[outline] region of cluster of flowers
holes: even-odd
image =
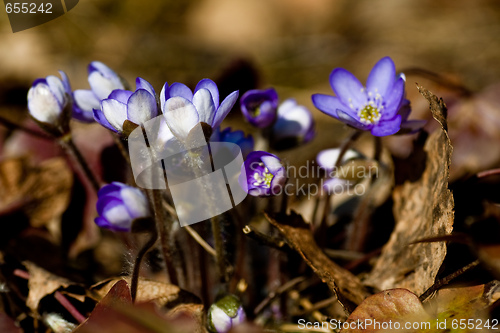
[[[242,131],[220,130],[220,125],[238,100],[239,92],[235,90],[221,102],[217,85],[210,79],[202,79],[193,90],[181,83],[165,83],[158,97],[151,83],[138,76],[135,90],[130,90],[125,80],[103,63],[94,61],[88,67],[89,90],[72,90],[68,78],[64,72],[60,72],[61,78],[51,76],[35,80],[28,94],[28,108],[33,119],[49,132],[56,135],[62,135],[69,131],[69,118],[89,123],[94,121],[113,132],[126,137],[131,130],[156,117],[162,116],[167,126],[161,129],[161,137],[163,144],[173,140],[185,144],[192,129],[200,123],[207,129],[209,140],[231,142],[239,145],[245,158],[239,183],[251,196],[272,196],[287,180],[285,167],[276,155],[265,151],[254,151],[254,139]],[[351,73],[341,68],[334,69],[330,76],[330,83],[335,96],[316,94],[312,96],[313,105],[321,111],[358,130],[369,131],[375,136],[385,136],[397,133],[410,133],[418,131],[426,122],[409,120],[410,104],[405,95],[405,78],[403,74],[397,75],[392,59],[385,57],[376,64],[368,76],[366,87]],[[273,88],[264,90],[250,90],[241,96],[240,105],[242,114],[251,125],[261,130],[262,135],[273,150],[278,151],[311,141],[315,134],[314,120],[310,111],[291,98],[280,103],[277,92]],[[141,190],[121,183],[114,182],[101,188],[98,194],[97,211],[99,215],[95,221],[98,226],[116,231],[130,231],[134,220],[151,216],[151,211],[147,198]],[[217,332],[225,332],[237,321],[244,317],[237,305],[227,319],[222,310],[212,311],[211,324]],[[326,170],[333,169],[338,163],[340,156],[338,149],[329,149],[318,154],[318,164]],[[326,188],[342,185],[342,180],[334,177],[325,183]],[[342,156],[342,162],[359,157],[353,150]]]
[[[221,131],[219,127],[238,99],[239,91],[234,91],[219,104],[219,93],[217,85],[210,79],[202,79],[193,91],[182,83],[164,84],[158,98],[152,85],[140,77],[136,79],[135,91],[127,90],[127,82],[103,63],[95,61],[88,66],[88,79],[90,90],[72,90],[68,78],[64,72],[60,72],[61,78],[51,76],[35,80],[28,94],[28,106],[31,116],[43,126],[55,126],[68,117],[65,113],[71,112],[72,118],[84,122],[96,122],[115,133],[126,135],[126,125],[139,126],[155,117],[163,115],[168,126],[162,130],[163,142],[174,140],[184,142],[195,125],[203,123],[211,127],[211,140],[233,142],[241,147],[246,160],[243,166],[247,178],[239,181],[251,196],[270,196],[286,182],[286,171],[279,158],[275,155],[265,151],[253,151],[254,143],[252,136],[227,128]],[[368,131],[375,136],[391,135],[398,132],[407,133],[415,132],[425,124],[421,121],[407,120],[410,113],[409,101],[405,98],[405,78],[403,74],[397,75],[394,63],[388,56],[376,63],[368,77],[365,88],[353,74],[342,68],[335,68],[330,75],[330,84],[336,96],[317,94],[312,96],[313,104],[321,111],[359,130]],[[293,98],[280,103],[277,92],[271,88],[264,90],[249,90],[240,99],[241,112],[250,124],[262,130],[271,147],[276,150],[287,149],[312,140],[315,134],[313,117],[307,108],[297,104]],[[97,225],[115,230],[130,230],[131,219],[149,214],[147,202],[139,190],[131,191],[127,185],[114,183],[104,187],[99,194]],[[333,168],[338,157],[338,150],[334,149],[318,153],[318,163],[327,170]],[[325,186],[337,185],[339,179],[331,179]]]

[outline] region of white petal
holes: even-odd
[[[30,88],[28,95],[28,106],[31,116],[39,121],[53,124],[57,119],[62,110],[56,98],[52,93],[50,89],[47,85],[43,84],[39,84],[34,87]]]
[[[223,310],[218,307],[214,307],[211,312],[211,317],[212,323],[216,330],[220,333],[224,332],[224,333],[228,332],[231,328],[231,319]]]
[[[144,89],[140,89],[130,96],[127,105],[127,118],[131,121],[136,124],[142,124],[158,115],[156,100],[154,96]]]
[[[91,90],[75,90],[73,94],[75,102],[79,108],[83,110],[83,111],[92,112],[93,109],[98,109],[100,106],[99,100],[97,98]]]
[[[182,97],[172,97],[166,101],[165,105],[165,109],[164,116],[171,131],[179,140],[184,141],[192,128],[199,123],[199,116],[194,105],[189,101]]]
[[[94,71],[89,75],[88,80],[92,90],[96,95],[99,100],[106,99],[113,90],[118,89],[124,89],[124,86],[117,79],[111,80],[102,76],[100,72]]]
[[[268,169],[273,175],[277,175],[277,174],[280,170],[284,168],[279,159],[273,156],[262,156],[261,159],[262,161]]]
[[[237,100],[239,95],[239,91],[234,91],[234,92],[227,96],[220,105],[216,112],[212,125],[212,128],[216,128],[219,127],[222,122],[227,115],[231,110]]]
[[[274,127],[274,132],[277,138],[280,138],[292,136],[297,136],[301,137],[306,134],[313,123],[312,115],[309,110],[305,107],[297,104],[293,99],[289,99],[281,104],[278,109],[278,118]]]
[[[336,163],[340,153],[340,148],[332,148],[334,149],[329,149],[321,151],[317,156],[317,161],[319,165],[327,170],[332,170]],[[361,154],[355,150],[351,149],[346,151],[343,157],[343,163],[352,159],[361,157]]]
[[[56,98],[61,106],[63,106],[66,102],[65,89],[63,83],[58,77],[50,75],[46,77],[46,80],[49,87],[53,94]]]
[[[194,94],[192,102],[198,112],[199,116],[199,121],[204,122],[212,126],[213,119],[215,114],[215,108],[213,100],[210,91],[204,88],[199,90]]]
[[[120,190],[120,194],[127,209],[130,215],[134,218],[145,217],[149,215],[148,202],[143,194],[140,190],[135,188],[126,187]]]
[[[123,124],[127,117],[127,106],[124,104],[112,99],[106,99],[101,102],[101,108],[104,115],[110,124],[113,127],[120,132],[123,131]]]

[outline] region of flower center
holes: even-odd
[[[373,124],[377,123],[380,119],[381,117],[381,113],[378,108],[372,105],[373,104],[368,104],[362,109],[358,111],[358,115],[361,122],[365,124]]]
[[[275,176],[271,173],[270,173],[267,167],[265,167],[263,163],[259,163],[259,166],[264,167],[262,171],[258,173],[258,171],[254,173],[253,177],[255,181],[252,185],[262,187],[266,188],[270,188],[271,186],[271,182],[274,177]]]

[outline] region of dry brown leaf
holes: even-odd
[[[0,163],[0,211],[6,210],[10,207],[18,206],[24,210],[30,219],[30,224],[34,227],[40,227],[45,226],[57,240],[60,238],[60,220],[62,213],[66,210],[70,199],[73,180],[73,176],[66,162],[63,158],[53,158],[42,162],[37,166],[32,166],[29,160],[25,157],[18,157],[5,160]]]
[[[392,289],[383,291],[369,297],[363,301],[347,319],[346,323],[360,323],[365,326],[360,326],[351,324],[350,328],[342,329],[340,333],[375,332],[388,332],[392,330],[395,332],[418,332],[418,330],[405,330],[404,324],[411,322],[422,322],[429,321],[431,318],[427,313],[416,295],[405,289]],[[375,325],[376,321],[380,326]]]
[[[190,332],[197,332],[202,333],[206,332],[203,319],[204,313],[203,305],[189,302],[197,299],[195,296],[181,289],[174,285],[142,279],[139,282],[135,308],[146,316],[150,316],[155,321],[154,325],[144,325],[144,319],[133,316],[131,312],[133,308],[129,306],[132,302],[128,285],[129,279],[118,278],[103,281],[91,287],[91,291],[95,297],[101,298],[100,302],[89,319],[90,324],[86,324],[82,325],[82,332],[92,332],[91,328],[103,320],[102,313],[111,310],[114,312],[113,316],[119,317],[125,315],[132,321],[147,328],[153,332],[163,332],[163,330],[157,330],[158,327],[168,327],[170,321],[179,322],[186,324],[191,328]],[[171,309],[167,312],[161,311],[165,317],[160,319],[160,314],[156,313],[154,304],[158,310]],[[121,324],[113,322],[110,327],[116,326]],[[162,325],[161,320],[166,320]],[[131,328],[125,327],[127,330]],[[120,306],[117,299],[119,299]]]
[[[349,313],[369,295],[358,278],[348,271],[339,266],[330,260],[321,250],[317,245],[309,228],[301,216],[292,211],[290,215],[280,214],[264,214],[270,223],[274,225],[284,236],[289,245],[297,251],[305,261],[338,298],[341,303]]]
[[[446,107],[443,101],[425,89],[419,86],[420,93],[429,101],[431,110],[435,119],[441,124],[441,128],[430,135],[425,144],[424,149],[427,156],[425,168],[420,178],[414,182],[408,181],[395,189],[393,195],[396,226],[388,242],[384,247],[381,255],[378,259],[373,270],[364,282],[368,285],[383,290],[393,288],[405,288],[419,295],[429,288],[434,282],[446,254],[446,246],[444,242],[410,244],[417,240],[451,233],[453,228],[454,208],[453,196],[448,188],[449,170],[452,151],[452,147],[447,133],[446,114]]]
[[[28,270],[29,274],[28,286],[29,290],[28,296],[26,304],[32,311],[36,312],[41,299],[62,287],[66,288],[74,283],[64,278],[57,276],[30,262],[25,261],[23,264]]]

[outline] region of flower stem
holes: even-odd
[[[180,263],[178,262],[176,253],[176,247],[172,232],[172,221],[168,220],[163,206],[162,194],[160,190],[150,190],[154,210],[157,229],[160,237],[161,245],[166,267],[169,276],[170,282],[175,285],[179,285],[179,275],[181,272]]]
[[[65,151],[80,167],[96,192],[98,192],[100,188],[100,183],[97,179],[95,175],[91,170],[87,162],[73,141],[70,134],[67,134],[59,138],[59,143]]]
[[[341,143],[340,148],[339,154],[336,162],[334,166],[334,169],[336,172],[341,165],[344,156],[348,150],[356,140],[360,137],[363,132],[359,130],[355,130],[355,131]],[[332,194],[328,193],[325,197],[324,208],[322,214],[321,223],[325,223],[330,210],[330,203]]]
[[[156,242],[158,238],[158,233],[156,225],[151,231],[150,237],[138,253],[135,261],[131,281],[131,293],[132,301],[135,302],[137,292],[139,276],[141,264],[144,257],[146,255]]]

